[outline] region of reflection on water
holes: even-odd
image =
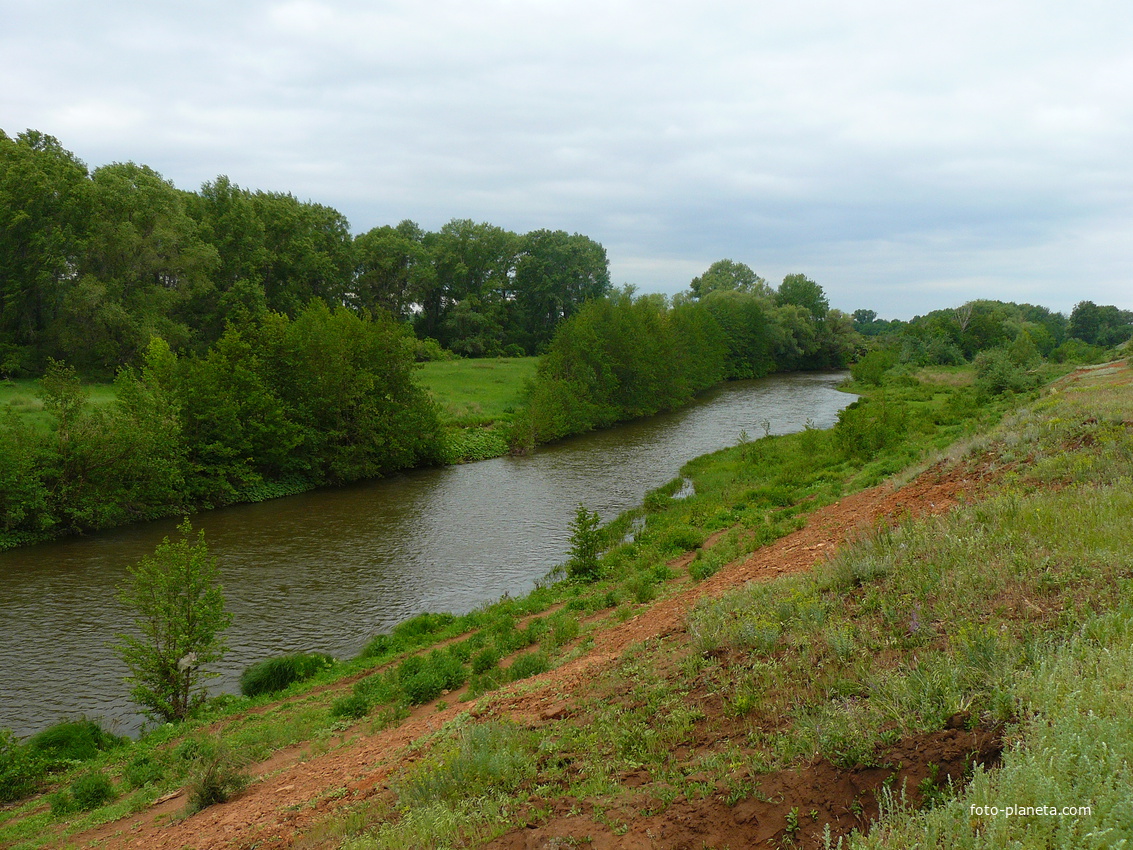
[[[801,430],[808,421],[827,428],[853,396],[835,391],[840,373],[790,375],[728,384],[682,410],[544,447],[526,457],[506,457],[463,466],[414,471],[374,482],[215,511],[193,518],[218,560],[234,622],[227,635],[231,649],[216,685],[234,693],[239,672],[252,661],[292,651],[319,650],[343,657],[355,654],[370,637],[423,610],[463,613],[506,594],[522,595],[567,555],[570,522],[580,501],[607,520],[641,503],[645,492],[671,480],[689,459],[739,442],[742,433],[762,434],[765,419],[775,434]],[[120,732],[135,732],[141,721],[127,697],[126,671],[108,646],[128,626],[127,615],[115,600],[115,589],[130,565],[176,531],[173,519],[0,554],[0,726],[26,735],[56,720],[82,714],[107,720]]]

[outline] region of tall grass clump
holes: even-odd
[[[219,738],[198,740],[195,756],[190,764],[187,809],[189,813],[194,813],[210,806],[225,802],[248,785],[250,778],[244,772],[244,759]]]
[[[86,761],[95,757],[101,752],[115,748],[125,743],[126,739],[114,735],[104,730],[97,722],[87,719],[56,723],[33,736],[26,743],[27,750],[41,758],[49,764],[62,764]]]
[[[281,691],[296,682],[303,681],[333,666],[335,662],[331,656],[323,653],[298,653],[257,662],[245,669],[240,678],[240,688],[244,696],[252,697]]]

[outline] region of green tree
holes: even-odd
[[[568,562],[568,574],[571,579],[582,581],[594,581],[600,576],[601,568],[599,560],[604,540],[604,536],[600,528],[600,518],[597,512],[590,511],[580,502],[576,510],[576,515],[570,526],[571,532],[570,560]]]
[[[705,273],[692,279],[690,289],[695,298],[703,298],[710,293],[720,291],[735,291],[769,297],[772,293],[765,280],[759,276],[746,264],[728,259],[723,259],[713,263]]]
[[[511,297],[505,301],[515,303],[515,322],[509,327],[505,343],[516,343],[531,355],[543,349],[551,339],[559,323],[577,313],[586,302],[609,293],[611,288],[607,254],[604,246],[583,235],[540,229],[522,236],[522,250],[517,260]]]
[[[221,659],[227,650],[222,634],[232,620],[226,611],[215,560],[209,553],[201,530],[194,543],[192,526],[187,518],[178,528],[180,539],[173,543],[166,537],[151,556],[143,557],[139,563],[129,568],[129,578],[119,590],[118,600],[132,612],[137,635],[119,635],[115,650],[130,669],[131,698],[156,719],[167,722],[184,721],[205,699],[204,679],[217,674],[206,672],[205,666]]]
[[[821,286],[804,275],[798,273],[785,276],[777,292],[777,300],[780,305],[794,305],[805,308],[816,322],[824,319],[829,309],[829,302]]]
[[[86,166],[52,137],[30,129],[13,140],[0,130],[0,361],[4,372],[31,373],[42,367],[47,343],[46,335],[73,280],[89,225],[90,183]]]

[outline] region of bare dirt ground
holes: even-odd
[[[310,831],[342,807],[389,794],[388,780],[416,758],[408,745],[465,711],[539,727],[571,713],[574,700],[588,689],[603,668],[616,662],[628,647],[649,639],[683,640],[687,612],[700,597],[716,596],[745,583],[810,569],[848,540],[906,516],[946,512],[963,495],[980,490],[979,477],[935,466],[899,489],[884,484],[810,513],[807,526],[728,566],[700,584],[687,583],[624,623],[592,633],[593,647],[585,654],[508,692],[495,692],[483,705],[456,702],[455,695],[447,696],[448,706],[422,705],[400,725],[371,735],[354,729],[324,753],[303,746],[284,751],[250,770],[257,780],[233,800],[182,819],[184,795],[162,802],[141,813],[69,839],[66,846],[112,848],[245,848],[279,848],[320,845]],[[618,834],[594,818],[585,801],[549,801],[552,813],[489,844],[499,850],[566,847],[588,836],[591,848],[754,847],[790,838],[799,846],[822,846],[817,824],[831,822],[842,833],[865,826],[878,810],[873,793],[896,771],[896,788],[904,781],[913,798],[926,776],[959,778],[972,761],[995,763],[1001,747],[995,730],[966,731],[958,717],[949,729],[897,742],[881,761],[896,768],[840,769],[823,760],[761,778],[760,793],[729,808],[718,793],[695,801],[681,797],[659,813],[648,815],[648,788],[643,786],[641,803],[615,814],[627,827]],[[639,779],[627,775],[622,783],[633,788]],[[687,566],[691,554],[673,566]]]

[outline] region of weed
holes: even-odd
[[[100,771],[92,771],[80,775],[71,783],[70,792],[78,809],[85,811],[91,811],[109,802],[116,796],[113,784],[107,776]]]
[[[508,681],[516,681],[543,673],[550,669],[550,663],[548,657],[542,652],[524,653],[516,658],[506,671]]]
[[[224,802],[244,788],[250,780],[243,772],[243,761],[224,743],[218,739],[204,741],[201,754],[190,768],[187,809],[190,814],[215,804]]]

